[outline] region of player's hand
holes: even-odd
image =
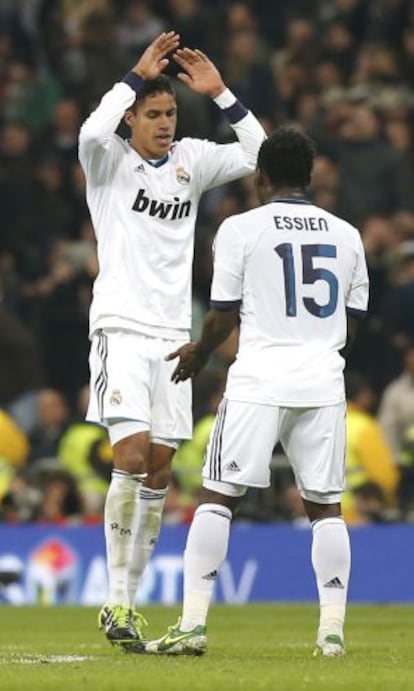
[[[169,63],[169,59],[164,56],[178,48],[180,36],[176,32],[172,31],[167,33],[163,32],[149,45],[133,68],[133,71],[144,80],[152,80],[159,76]]]
[[[179,358],[179,361],[174,371],[171,376],[171,380],[176,383],[195,377],[206,363],[208,359],[208,355],[201,351],[197,342],[191,342],[182,346],[174,352],[169,354],[165,358],[166,361],[170,361]]]
[[[202,94],[215,98],[225,91],[226,87],[219,72],[211,60],[201,51],[197,49],[194,50],[187,48],[177,49],[172,57],[185,72],[178,73],[178,78],[196,92]]]

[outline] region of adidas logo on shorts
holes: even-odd
[[[229,471],[238,472],[241,470],[235,461],[231,461],[231,462],[227,464],[225,469]]]

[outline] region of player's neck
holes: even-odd
[[[273,188],[270,192],[268,201],[281,200],[302,200],[306,199],[306,193],[304,188],[283,186],[281,187]]]
[[[139,155],[142,159],[155,165],[158,161],[161,164],[168,159],[169,151],[161,153],[152,151],[147,148],[140,143],[136,143],[131,140],[130,145]]]

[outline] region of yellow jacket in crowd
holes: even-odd
[[[345,520],[350,523],[357,522],[358,518],[356,513],[352,491],[367,482],[374,482],[382,489],[388,505],[392,505],[394,501],[394,495],[399,479],[399,471],[394,462],[390,448],[375,417],[348,401],[347,408],[347,433],[346,456],[346,481],[347,489],[342,498],[342,510]]]

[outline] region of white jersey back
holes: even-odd
[[[338,351],[346,344],[347,326],[346,313],[363,316],[366,312],[368,299],[368,278],[364,252],[359,232],[346,222],[304,200],[277,200],[246,213],[228,218],[220,227],[215,240],[214,274],[211,295],[211,307],[223,309],[240,304],[241,325],[239,350],[236,361],[229,370],[226,395],[230,399],[286,406],[311,406],[332,405],[344,399],[343,368],[344,362]]]
[[[87,199],[98,243],[99,274],[95,282],[90,317],[90,333],[102,327],[119,327],[167,337],[181,337],[191,326],[191,273],[195,224],[199,200],[204,190],[251,173],[254,168],[258,149],[264,135],[262,128],[250,112],[232,126],[241,141],[221,146],[209,141],[186,138],[173,145],[166,159],[153,165],[144,159],[125,141],[114,132],[127,108],[135,101],[136,93],[125,83],[117,83],[103,98],[98,107],[82,125],[79,140],[79,158],[85,173]]]

